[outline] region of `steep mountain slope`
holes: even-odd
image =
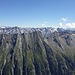
[[[40,28],[42,29],[38,28],[37,29],[33,28],[30,28],[26,29],[14,27],[15,28],[1,28],[0,31],[0,75],[75,75],[75,31],[64,30],[62,31],[60,30],[59,32],[57,29],[49,28]]]

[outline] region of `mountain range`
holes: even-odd
[[[56,28],[49,27],[39,28],[27,28],[11,27],[0,27],[0,75],[75,75],[75,30],[70,29]]]

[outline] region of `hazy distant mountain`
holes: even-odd
[[[52,27],[44,28],[27,28],[11,27],[0,27],[0,75],[75,75],[75,30],[67,30],[60,28],[50,28]]]

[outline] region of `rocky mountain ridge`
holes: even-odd
[[[75,75],[75,31],[60,29],[61,28],[55,29],[50,27],[48,28],[26,28],[10,27],[5,28],[7,27],[3,28],[0,28],[0,75]]]

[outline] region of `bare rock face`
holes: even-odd
[[[74,31],[61,30],[59,29],[60,31],[56,30],[58,29],[48,28],[27,28],[29,29],[24,28],[12,27],[14,28],[8,27],[10,28],[0,28],[0,75],[75,75],[75,35]]]

